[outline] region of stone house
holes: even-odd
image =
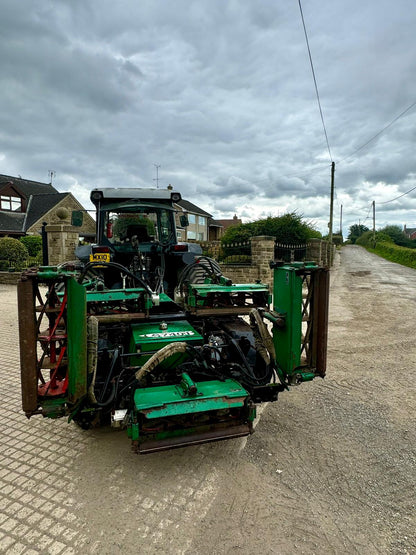
[[[43,221],[50,225],[61,223],[62,215],[61,208],[65,208],[70,215],[73,210],[85,210],[72,194],[68,192],[60,193],[50,184],[43,183],[5,175],[0,175],[0,237],[5,236],[17,238],[26,235],[41,234]],[[95,234],[95,220],[85,211],[82,227],[76,229],[80,236],[93,238]]]

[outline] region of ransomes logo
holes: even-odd
[[[144,338],[165,338],[180,337],[191,336],[195,335],[195,331],[178,331],[166,332],[162,332],[143,334],[139,335],[139,337]]]

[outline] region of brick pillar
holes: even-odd
[[[262,282],[268,284],[272,287],[273,281],[273,274],[270,268],[269,262],[275,258],[274,254],[275,238],[271,236],[259,236],[251,238],[252,266],[257,267],[258,269],[258,278]]]
[[[322,251],[321,249],[322,257],[322,265],[324,266],[328,266],[328,257],[328,241],[324,241],[323,239],[322,244]]]
[[[318,238],[313,238],[309,240],[306,260],[315,262],[321,266],[322,264],[322,240]]]
[[[70,224],[63,222],[59,224],[54,224],[46,226],[47,237],[48,241],[48,247],[49,265],[56,265],[66,261],[75,260],[75,249],[78,244],[79,235],[78,232],[74,231]]]
[[[220,245],[221,245],[220,241],[212,241],[208,243],[208,244],[210,248],[210,256],[216,260],[218,260],[220,249]]]

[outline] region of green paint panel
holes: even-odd
[[[296,274],[296,271],[304,265],[294,264],[275,268],[274,273],[274,310],[279,313],[286,315],[286,322],[283,328],[273,327],[273,337],[275,346],[278,366],[287,374],[291,374],[295,368],[300,365],[300,352],[302,341],[302,277]]]
[[[154,352],[171,343],[180,342],[185,342],[200,346],[203,342],[203,337],[185,320],[180,320],[166,323],[167,329],[160,329],[160,322],[154,323],[144,323],[132,324],[131,328],[132,334],[129,349],[130,353],[137,352],[139,356],[141,352]],[[178,364],[186,359],[186,354],[177,354],[169,358],[161,365],[170,366],[174,364]],[[131,363],[137,365],[142,365],[149,359],[151,355],[144,355],[131,358]]]
[[[133,289],[119,289],[99,291],[87,291],[87,297],[86,295],[87,302],[104,301],[113,301],[132,300],[136,299],[146,291],[142,288],[135,288]]]
[[[247,391],[235,380],[230,380],[220,381],[215,380],[211,381],[196,383],[197,391],[196,395],[189,395],[181,385],[172,385],[137,389],[134,394],[134,401],[136,412],[145,412],[148,419],[210,411],[215,410],[243,407],[248,395]]]
[[[174,342],[179,342],[184,341],[198,344],[202,344],[203,338],[186,320],[180,320],[166,323],[167,329],[161,329],[160,322],[156,323],[140,323],[131,325],[132,333],[132,337],[131,352],[150,351],[158,350],[168,344]]]
[[[245,292],[249,293],[258,292],[268,292],[268,287],[263,284],[235,284],[228,286],[224,285],[206,284],[192,284],[191,287],[192,289],[202,296],[211,293],[230,293]]]
[[[71,403],[75,403],[87,393],[87,325],[86,302],[86,292],[84,287],[77,282],[74,278],[70,277],[66,282],[67,292],[68,297],[67,304],[67,323],[68,345],[68,372],[69,376],[68,387],[68,398]]]

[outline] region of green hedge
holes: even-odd
[[[6,265],[15,267],[18,269],[23,266],[25,261],[29,255],[27,248],[18,240],[14,238],[8,237],[0,238],[0,261],[2,261],[2,266]]]
[[[27,249],[30,257],[36,257],[41,250],[42,252],[42,237],[39,235],[29,235],[20,238],[20,241]]]
[[[407,248],[396,245],[393,243],[381,242],[377,242],[376,247],[374,248],[368,248],[368,250],[390,261],[398,263],[412,268],[416,268],[416,249]]]

